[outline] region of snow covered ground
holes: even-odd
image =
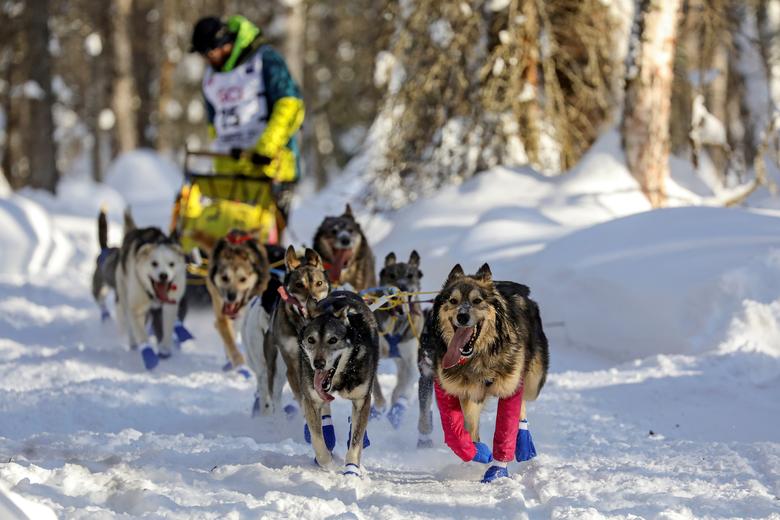
[[[780,217],[770,212],[689,207],[650,212],[631,178],[598,145],[578,170],[558,179],[499,168],[386,217],[363,215],[380,262],[390,250],[405,258],[414,247],[422,255],[425,289],[436,290],[456,261],[472,272],[488,260],[496,277],[526,282],[540,304],[551,346],[551,376],[538,401],[530,406],[529,417],[539,456],[531,462],[509,466],[513,477],[487,486],[478,482],[485,468],[461,462],[444,446],[437,426],[434,450],[416,450],[416,402],[398,432],[384,419],[369,424],[372,446],[363,453],[367,476],[359,482],[312,467],[312,449],[302,441],[302,419],[250,418],[253,384],[218,370],[224,358],[208,312],[196,309],[187,320],[198,340],[148,374],[137,355],[126,351],[113,323],[102,324],[89,294],[89,279],[97,248],[94,214],[102,199],[114,204],[126,195],[141,222],[166,225],[168,207],[128,188],[123,174],[112,180],[113,188],[73,183],[65,200],[36,195],[0,197],[0,492],[68,518],[520,518],[597,519],[780,518]],[[355,184],[346,180],[300,203],[293,224],[298,241],[308,241],[324,213],[339,213]],[[339,456],[344,454],[348,406],[338,400],[334,410]],[[382,362],[380,380],[387,392],[394,386],[393,365]],[[482,422],[482,437],[491,438],[492,404]],[[114,224],[111,237],[117,241],[121,231]],[[680,197],[697,198],[679,186]]]

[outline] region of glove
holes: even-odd
[[[244,152],[244,150],[240,148],[232,148],[229,150],[229,154],[233,160],[237,161],[240,160]]]
[[[473,442],[474,445],[477,451],[472,460],[472,461],[477,462],[484,463],[488,463],[493,461],[492,453],[489,447],[485,444],[481,442]]]
[[[257,166],[263,166],[271,164],[272,159],[268,157],[257,152],[252,152],[250,159],[251,163]]]

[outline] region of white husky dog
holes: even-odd
[[[186,288],[186,268],[184,254],[175,240],[167,236],[157,227],[134,229],[125,235],[120,252],[119,262],[116,268],[117,318],[120,328],[127,331],[131,349],[140,349],[145,367],[151,371],[158,363],[160,357],[169,357],[172,351],[174,327],[177,317],[178,307]],[[150,310],[159,307],[162,312],[162,338],[157,350],[150,342],[146,326],[146,320]]]

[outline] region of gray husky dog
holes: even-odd
[[[334,400],[334,393],[352,401],[351,425],[345,462],[344,475],[361,475],[360,461],[363,448],[369,446],[366,430],[368,421],[372,387],[376,378],[379,355],[379,349],[377,325],[374,315],[359,295],[346,291],[336,291],[317,305],[320,313],[308,323],[300,334],[299,367],[303,410],[311,432],[311,438],[317,463],[323,467],[332,465],[332,454],[322,434],[321,423],[322,409]]]
[[[382,357],[388,357],[395,360],[397,367],[397,383],[392,393],[390,410],[387,416],[393,427],[398,430],[413,393],[413,385],[417,375],[418,339],[423,327],[423,315],[419,304],[410,296],[407,303],[384,310],[376,310],[375,314],[380,332],[380,350]],[[386,256],[384,266],[380,273],[380,287],[394,287],[403,292],[414,292],[420,290],[420,281],[423,275],[419,268],[420,258],[416,251],[412,251],[407,262],[397,262],[396,255],[392,252]],[[377,379],[374,384],[373,395],[374,403],[372,411],[373,418],[379,415],[385,410],[385,399]]]
[[[330,293],[330,286],[319,255],[313,249],[306,249],[303,257],[299,258],[291,245],[285,255],[286,275],[279,291],[282,298],[269,316],[267,311],[255,300],[249,308],[242,330],[248,361],[257,378],[257,388],[252,416],[272,414],[279,407],[284,380],[284,367],[286,364],[286,375],[296,401],[300,402],[300,396],[298,368],[299,334],[316,308],[316,304]]]
[[[375,258],[366,238],[363,233],[359,224],[355,219],[349,204],[347,204],[344,213],[339,216],[329,216],[324,219],[315,234],[313,241],[313,246],[323,260],[324,267],[328,273],[331,282],[336,286],[349,286],[352,290],[359,291],[372,287],[376,284],[375,267]]]

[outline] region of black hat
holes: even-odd
[[[196,23],[193,31],[190,52],[197,52],[201,54],[205,54],[214,49],[234,40],[236,35],[229,31],[226,24],[222,22],[219,18],[211,16],[202,18]]]

